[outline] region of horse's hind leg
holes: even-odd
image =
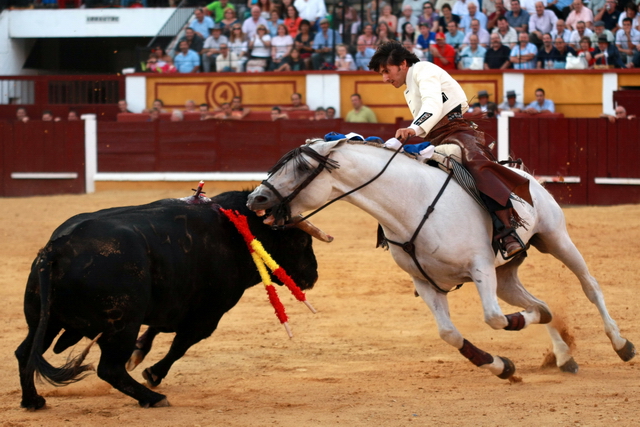
[[[440,293],[423,280],[413,277],[415,289],[428,306],[433,314],[438,326],[438,331],[441,338],[446,342],[459,350],[459,352],[475,365],[487,369],[492,373],[502,379],[509,379],[515,372],[515,366],[509,359],[498,356],[494,356],[479,349],[465,339],[455,327],[450,319],[448,303],[446,294]]]
[[[499,267],[496,270],[498,284],[497,291],[498,297],[509,304],[523,308],[536,307],[539,311],[548,313],[549,319],[551,316],[551,312],[547,304],[536,298],[525,289],[520,280],[517,274],[518,269],[524,260],[524,256],[518,256],[509,263]],[[547,329],[552,341],[554,354],[556,358],[557,365],[563,372],[577,373],[578,367],[573,358],[569,347],[562,338],[559,332],[552,323],[547,323]]]
[[[630,361],[635,355],[635,348],[632,343],[621,336],[620,331],[616,323],[610,316],[606,307],[602,291],[598,283],[594,277],[590,275],[588,268],[582,256],[569,237],[564,226],[557,231],[539,234],[534,237],[531,242],[536,248],[542,252],[551,254],[564,264],[576,275],[580,282],[584,293],[587,297],[597,308],[603,321],[605,332],[609,338],[615,351],[623,361]]]

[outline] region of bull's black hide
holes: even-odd
[[[53,384],[64,384],[78,380],[88,368],[73,360],[61,368],[54,368],[42,356],[60,331],[64,330],[53,351],[61,352],[84,337],[94,338],[102,333],[97,342],[102,352],[96,374],[115,388],[137,400],[143,407],[166,404],[165,396],[150,390],[133,379],[124,367],[132,354],[141,325],[150,325],[149,330],[138,343],[143,358],[149,350],[154,336],[159,332],[176,332],[175,338],[166,357],[145,371],[144,375],[151,384],[159,384],[175,361],[182,357],[189,347],[212,334],[222,316],[238,302],[245,290],[261,281],[246,245],[232,223],[219,211],[219,207],[237,210],[247,216],[252,232],[302,289],[311,289],[317,278],[317,265],[309,235],[297,229],[273,231],[245,207],[248,192],[227,192],[208,200],[203,198],[167,199],[140,206],[114,208],[75,216],[59,226],[33,263],[25,294],[25,314],[29,331],[27,337],[15,352],[19,362],[23,408],[38,409],[45,405],[45,399],[37,394],[34,382],[35,371]]]

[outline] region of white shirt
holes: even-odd
[[[257,27],[260,25],[264,25],[267,29],[268,27],[267,21],[261,16],[256,23],[251,16],[244,21],[242,28],[242,32],[246,35],[249,40],[256,34]]]
[[[298,12],[300,17],[309,21],[313,25],[318,18],[324,18],[327,14],[326,6],[324,0],[295,0],[294,5]]]
[[[570,42],[573,46],[574,47],[578,47],[579,50],[579,45],[580,39],[585,36],[590,38],[593,33],[593,31],[587,28],[585,28],[583,35],[581,37],[577,30],[575,30],[571,33]]]
[[[459,84],[443,69],[428,61],[421,61],[410,67],[406,76],[406,88],[404,92],[405,99],[414,119],[409,127],[415,131],[417,136],[425,137],[438,122],[457,106],[461,104],[463,113],[468,110],[467,97]]]
[[[467,1],[460,0],[456,0],[452,7],[452,13],[461,17],[469,14],[468,9],[468,4],[470,3],[474,3],[478,6],[478,10],[480,10],[480,8],[476,0],[465,0]]]

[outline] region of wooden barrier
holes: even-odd
[[[27,123],[13,122],[0,122],[0,196],[11,197],[85,192],[84,122],[53,122],[31,121]]]

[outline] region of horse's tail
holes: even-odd
[[[51,303],[52,299],[51,282],[53,263],[51,242],[40,253],[36,264],[40,297],[40,317],[26,369],[26,373],[28,377],[35,373],[56,387],[79,381],[86,376],[81,373],[95,369],[91,365],[82,365],[90,346],[77,356],[69,359],[62,367],[53,367],[43,356],[45,338],[51,313]]]

